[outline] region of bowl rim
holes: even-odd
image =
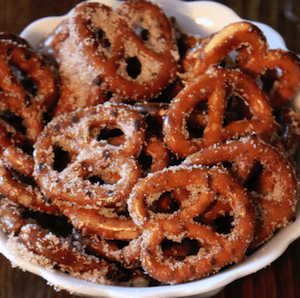
[[[248,257],[241,263],[233,265],[228,268],[208,277],[195,281],[178,285],[169,285],[145,288],[132,288],[121,286],[114,286],[98,284],[76,278],[65,274],[57,270],[51,271],[39,265],[32,264],[10,250],[6,245],[7,236],[0,230],[0,251],[6,258],[10,260],[13,266],[19,267],[42,277],[57,289],[63,289],[73,294],[81,295],[87,297],[121,297],[119,295],[130,294],[132,298],[162,297],[187,297],[196,294],[198,298],[203,297],[208,297],[214,295],[220,291],[228,284],[238,279],[256,272],[270,264],[280,256],[294,240],[300,237],[300,212],[297,207],[296,219],[293,223],[282,229],[271,239],[254,253]],[[193,31],[201,32],[202,35],[207,35],[220,30],[227,24],[243,20],[230,8],[220,3],[212,1],[200,1],[186,2],[178,0],[151,0],[163,8],[164,12],[169,16],[175,16],[183,26],[183,29],[193,34]],[[28,25],[22,32],[20,36],[28,40],[33,48],[37,48],[39,41],[49,33],[64,19],[71,13],[72,10],[64,16],[52,16],[39,19]],[[262,23],[251,21],[255,24],[263,31],[271,48],[278,48],[287,49],[284,40],[279,33],[267,25]],[[118,5],[120,2],[116,0],[94,0],[110,6]],[[197,19],[201,15],[202,21]]]

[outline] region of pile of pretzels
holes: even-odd
[[[0,206],[0,228],[8,235],[7,245],[30,261],[92,282],[139,287],[182,283],[200,279],[221,270],[228,265],[240,262],[267,241],[279,230],[294,221],[298,192],[295,156],[300,138],[300,116],[289,105],[300,88],[300,60],[293,52],[280,49],[270,50],[266,38],[257,26],[247,21],[230,24],[218,32],[204,38],[183,32],[174,18],[166,16],[158,5],[146,0],[128,0],[113,8],[97,2],[82,2],[75,7],[51,34],[43,39],[37,52],[21,37],[7,33],[0,33],[0,192],[2,196]]]

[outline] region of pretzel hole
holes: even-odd
[[[198,103],[193,110],[189,116],[186,123],[187,129],[192,139],[193,138],[200,138],[203,136],[204,130],[207,124],[208,120],[208,115],[209,105],[207,99]]]
[[[93,184],[101,185],[105,184],[104,180],[99,176],[98,175],[94,175],[92,176],[87,178],[87,180],[88,180]]]
[[[120,137],[123,137],[124,135],[123,131],[121,129],[117,128],[110,128],[106,127],[97,132],[96,135],[97,133],[96,137],[97,141],[106,141],[111,144],[116,146],[121,145],[120,142],[123,142]],[[94,132],[91,131],[91,136],[93,137]]]
[[[228,234],[230,233],[232,228],[233,228],[232,224],[233,220],[233,216],[228,213],[225,214],[214,219],[213,224],[213,228],[217,233],[224,234]]]
[[[103,48],[107,48],[111,46],[111,44],[109,40],[106,36],[105,30],[104,32],[102,29],[99,29],[95,34],[95,38],[99,45],[103,47]]]
[[[128,74],[132,79],[136,79],[138,77],[141,72],[142,67],[141,63],[137,57],[131,57],[127,59],[126,60],[127,65],[126,69]]]
[[[217,195],[216,200],[207,208],[205,212],[194,219],[194,221],[198,222],[204,225],[210,226],[214,231],[220,234],[229,234],[233,227],[233,219],[232,208],[229,202],[221,195]]]
[[[208,112],[209,110],[209,104],[207,99],[201,101],[195,106],[195,110],[203,111],[204,112]]]
[[[191,138],[199,138],[203,137],[204,132],[205,128],[205,127],[200,126],[196,123],[195,122],[187,121],[187,129],[189,133]]]
[[[222,213],[219,214],[213,218],[212,217],[211,219],[209,215],[207,219],[204,214],[198,217],[199,218],[194,218],[194,221],[200,223],[204,225],[210,226],[213,230],[214,231],[220,234],[229,234],[231,231],[233,227],[233,217],[230,213],[221,211]]]
[[[176,201],[175,201],[171,192],[163,192],[158,199],[153,201],[150,207],[150,210],[155,213],[160,213],[171,214],[179,209],[179,206]]]
[[[101,170],[96,173],[87,174],[87,175],[83,177],[84,180],[88,180],[89,181],[93,184],[98,185],[102,185],[106,184],[109,185],[113,185],[118,182],[121,178],[119,174],[115,172],[111,171],[107,171],[107,169],[102,170],[104,171]]]
[[[135,30],[136,35],[142,39],[144,41],[148,41],[150,37],[150,33],[149,30],[141,27],[136,27]]]
[[[25,126],[23,125],[24,119],[9,110],[3,110],[5,111],[0,111],[0,118],[7,122],[7,123],[13,127],[19,132],[25,135],[27,130]]]
[[[283,70],[274,68],[275,69],[267,69],[260,79],[260,84],[262,85],[262,89],[267,93],[272,90],[273,87],[275,82],[279,80],[282,76],[282,71]]]
[[[124,282],[126,282],[130,280],[134,277],[133,274],[134,274],[133,271],[116,265],[117,266],[111,266],[111,267],[108,271],[105,276],[107,280],[109,280],[113,281],[117,283]]]
[[[223,119],[223,125],[225,126],[232,122],[238,121],[246,119],[251,119],[252,117],[252,113],[249,107],[242,98],[239,97],[235,95],[233,96],[232,96],[228,99]]]
[[[142,167],[143,172],[146,173],[150,170],[152,165],[153,159],[151,155],[147,155],[143,150],[142,152],[138,158],[138,161],[139,163]]]
[[[232,51],[225,56],[220,65],[224,68],[231,69],[235,68],[239,68],[239,66],[242,62],[246,61],[245,62],[249,61],[249,59],[251,59],[252,50],[250,45],[241,45],[240,47],[235,50]]]
[[[260,182],[260,177],[263,171],[263,166],[260,162],[256,162],[253,167],[244,185],[248,191],[252,192],[253,191],[258,191]]]
[[[232,170],[233,166],[233,164],[231,162],[227,161],[222,163],[223,167],[229,170]]]
[[[118,249],[122,249],[127,246],[129,245],[129,241],[121,240],[115,240],[109,241],[108,239],[108,242],[112,242],[115,243]]]
[[[33,188],[37,187],[37,185],[33,178],[29,177],[24,175],[12,168],[10,170],[11,176],[13,179],[25,185],[29,185],[35,187]]]
[[[13,127],[15,129],[22,134],[26,135],[26,128],[23,124],[23,118],[19,116],[15,115],[15,114],[8,110],[4,110],[6,111],[0,111],[0,119],[2,119],[7,123]],[[27,139],[23,139],[21,143],[16,144],[19,148],[23,150],[23,152],[32,155],[33,151],[33,148]],[[8,130],[8,138],[13,140],[14,136],[14,132],[9,132]]]
[[[252,188],[250,191],[255,192],[260,195],[264,197],[272,197],[273,200],[276,200],[278,197],[281,201],[281,190],[282,184],[283,182],[278,181],[277,174],[274,175],[274,172],[271,171],[266,168],[262,165],[258,163],[256,171],[251,175],[255,176],[254,182],[254,186],[252,185],[251,184]]]
[[[33,146],[31,146],[28,140],[24,140],[24,142],[18,146],[20,147],[18,148],[22,149],[23,152],[30,155],[33,155]]]
[[[66,237],[72,233],[72,229],[73,227],[70,223],[67,217],[63,216],[57,216],[55,215],[38,212],[26,209],[24,213],[22,214],[24,218],[29,218],[35,220],[37,223],[39,225],[44,229],[50,230],[53,233],[61,235],[62,237]]]
[[[26,72],[19,68],[15,65],[11,65],[11,69],[15,75],[20,84],[26,92],[34,97],[37,96],[38,92],[38,87]]]
[[[149,115],[148,116],[147,114],[146,119],[149,135],[153,134],[159,137],[160,136],[161,136],[162,127],[162,123],[157,119],[157,117]]]
[[[71,160],[69,152],[62,149],[62,147],[58,146],[54,148],[54,158],[53,169],[56,171],[60,172],[64,170],[70,162]]]
[[[240,52],[239,54],[238,51],[233,51],[229,53],[228,53],[223,59],[220,64],[220,66],[227,69],[231,69],[236,67],[239,62],[243,59]],[[242,49],[238,50],[241,51],[241,50]],[[246,47],[245,48],[246,50]]]
[[[177,242],[167,239],[163,240],[162,244],[161,242],[161,247],[163,252],[163,256],[165,260],[176,260],[181,261],[185,259],[188,256],[197,254],[200,248],[198,241],[194,239],[184,238],[181,242]]]

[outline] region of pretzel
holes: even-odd
[[[283,105],[289,101],[296,93],[300,86],[299,82],[300,78],[300,60],[294,53],[280,49],[270,50],[265,37],[260,29],[255,25],[249,22],[242,21],[231,24],[227,26],[218,32],[206,38],[200,45],[193,48],[187,53],[184,61],[182,62],[185,70],[191,72],[191,77],[196,77],[204,73],[212,65],[220,65],[225,58],[236,51],[236,57],[233,58],[234,62],[227,67],[239,69],[254,79],[259,79],[265,74],[267,70],[280,70],[280,75],[275,75],[272,79],[272,89],[266,90],[273,107],[278,107]]]
[[[140,245],[141,239],[140,237],[132,240],[125,244],[120,248],[117,240],[108,240],[102,239],[98,237],[93,236],[84,238],[84,243],[87,247],[87,250],[92,253],[103,258],[108,259],[112,261],[118,262],[126,268],[131,269],[140,267]]]
[[[278,49],[276,50],[269,50],[264,58],[264,69],[260,71],[260,70],[256,71],[260,74],[264,74],[268,70],[275,70],[276,75],[268,79],[271,81],[271,87],[264,89],[270,99],[271,103],[274,108],[278,108],[283,106],[286,104],[295,96],[299,89],[300,85],[299,83],[300,79],[300,61],[299,57],[295,54],[291,52]]]
[[[28,224],[23,226],[19,234],[19,239],[29,250],[33,251],[37,254],[43,256],[59,266],[65,271],[72,272],[86,272],[94,269],[101,268],[107,268],[107,270],[113,270],[113,265],[107,261],[96,258],[92,256],[88,256],[80,253],[76,251],[69,247],[67,242],[64,243],[61,239],[54,234],[50,232],[45,231],[36,225],[32,224]]]
[[[276,121],[278,122],[280,126],[278,132],[278,136],[272,145],[276,147],[285,154],[286,158],[292,163],[295,163],[295,159],[294,159],[298,146],[300,135],[300,117],[298,113],[288,106],[284,106],[279,110],[275,112]]]
[[[0,86],[0,192],[2,196],[0,207],[0,227],[7,236],[7,245],[29,261],[51,269],[56,268],[72,276],[98,283],[139,287],[190,282],[217,272],[228,265],[241,261],[294,219],[298,191],[294,158],[300,135],[300,117],[285,104],[298,92],[300,81],[299,59],[291,51],[269,50],[266,38],[257,26],[244,21],[229,25],[219,32],[203,38],[182,32],[174,18],[166,16],[159,6],[146,0],[128,0],[113,8],[97,2],[83,2],[77,5],[41,44],[39,55],[35,54],[26,41],[15,35],[0,32],[0,66],[4,71]]]
[[[23,45],[27,47],[30,47],[29,43],[24,39],[17,35],[18,34],[4,32],[0,32],[0,40],[4,41],[13,42],[14,42],[18,44]]]
[[[177,65],[176,60],[177,47],[174,33],[167,18],[158,7],[150,2],[144,1],[127,1],[122,4],[120,8],[116,12],[104,5],[97,3],[82,3],[75,8],[74,16],[71,20],[71,30],[76,32],[78,43],[82,44],[84,53],[88,58],[92,66],[98,70],[98,74],[101,82],[108,86],[107,89],[114,93],[118,94],[125,98],[133,100],[141,100],[157,96],[166,86],[176,78]],[[143,32],[147,32],[147,36],[140,36],[135,33],[140,29],[143,30],[140,26],[146,26]],[[134,64],[131,70],[131,63],[136,63],[136,68]],[[98,39],[94,37],[100,32]],[[130,9],[130,15],[126,14]]]
[[[95,207],[124,205],[132,187],[141,175],[141,170],[136,160],[130,156],[140,153],[145,134],[144,119],[134,108],[124,105],[107,104],[75,111],[69,114],[62,114],[49,123],[38,140],[35,147],[35,169],[34,173],[37,182],[50,199],[78,204],[84,208],[88,203]],[[111,146],[107,148],[107,140],[98,140],[99,129],[118,127],[123,130],[126,136],[126,140],[124,144],[118,147]],[[60,148],[69,155],[69,160],[62,169],[57,169],[55,159],[55,148]],[[94,184],[93,177],[97,179]]]
[[[245,252],[249,244],[252,240],[254,224],[254,213],[248,194],[240,184],[233,179],[229,173],[221,168],[208,169],[199,167],[185,167],[177,166],[149,175],[137,183],[129,199],[129,212],[136,224],[144,228],[142,236],[141,251],[142,266],[149,275],[164,283],[175,284],[200,278],[218,270],[222,267],[233,262],[239,262],[244,258]],[[224,195],[231,203],[233,210],[234,224],[230,233],[221,235],[210,228],[192,220],[194,216],[202,214],[213,201],[217,193]],[[173,214],[152,214],[147,207],[147,202],[157,199],[163,193],[180,187],[185,187],[191,191],[191,196],[186,202],[181,204],[181,208]],[[195,254],[179,259],[174,258],[164,259],[161,245],[166,238],[179,244],[185,238],[197,241],[199,249]]]
[[[136,239],[141,233],[141,231],[132,220],[130,217],[123,216],[119,214],[114,210],[104,209],[105,208],[97,209],[90,209],[63,204],[60,208],[61,208],[63,214],[68,217],[73,226],[79,230],[85,235],[99,235],[102,239],[111,240],[122,240],[126,241]]]
[[[0,202],[0,226],[5,233],[9,235],[17,235],[20,231],[21,227],[25,225],[25,220],[22,216],[22,212],[21,210],[22,208],[17,204],[6,198],[2,198]]]
[[[92,150],[82,150],[75,160],[62,171],[58,172],[53,169],[51,164],[46,164],[42,158],[37,157],[38,164],[35,171],[38,183],[42,186],[43,190],[52,200],[73,203],[79,206],[83,207],[87,204],[94,207],[106,206],[107,207],[117,207],[126,204],[126,199],[135,183],[141,176],[141,170],[136,160],[132,158],[127,158],[113,152],[98,147],[98,151]],[[92,179],[95,178],[96,184]],[[101,181],[97,183],[98,178]]]
[[[43,114],[54,105],[58,94],[58,89],[56,83],[56,78],[54,73],[42,58],[31,49],[27,43],[18,42],[21,38],[11,39],[0,39],[0,64],[2,71],[0,77],[1,82],[0,85],[1,89],[0,94],[1,112],[4,117],[9,117],[11,113],[21,118],[26,129],[25,133],[28,140],[33,144],[39,134],[43,128]],[[11,69],[11,66],[17,67],[16,72]],[[22,79],[23,72],[28,79],[26,82],[26,78]],[[31,86],[28,89],[26,85]]]
[[[235,67],[247,72],[248,75],[257,76],[257,69],[260,68],[263,63],[264,54],[268,49],[268,45],[265,37],[259,28],[251,23],[243,21],[241,22],[237,22],[228,25],[218,32],[206,37],[201,44],[193,48],[186,54],[185,61],[183,61],[184,69],[192,72],[192,75],[196,77],[204,73],[212,65],[220,65],[225,57],[236,50],[237,54],[236,63]]]
[[[59,98],[53,110],[52,114],[55,116],[64,113],[73,111],[79,108],[83,108],[103,103],[107,100],[107,94],[102,89],[99,83],[98,76],[95,70],[89,66],[84,57],[79,51],[75,50],[74,39],[70,36],[69,21],[68,19],[58,25],[58,27],[42,42],[40,52],[51,65],[56,69],[59,76],[59,83],[60,91]]]
[[[1,150],[0,159],[0,174],[2,178],[0,184],[0,193],[15,203],[32,209],[38,211],[42,211],[46,213],[54,214],[58,213],[58,208],[44,197],[34,181],[32,176],[34,167],[34,161],[32,155],[29,153],[25,153],[22,148],[25,148],[27,139],[12,127],[3,121],[0,121],[0,146]]]
[[[255,133],[263,137],[270,137],[274,132],[276,126],[269,101],[263,92],[257,86],[255,82],[244,74],[236,70],[230,70],[219,68],[212,68],[212,70],[199,77],[193,82],[185,87],[171,102],[164,121],[163,130],[165,142],[172,152],[180,157],[185,157],[199,150],[215,143],[223,142],[230,139],[235,139],[241,136]],[[209,107],[207,125],[204,130],[202,138],[193,138],[189,133],[186,126],[186,120],[196,106],[208,98],[208,103]],[[251,107],[252,115],[250,119],[245,118],[241,120],[234,121],[226,125],[223,125],[224,115],[228,98],[233,93],[240,97]]]
[[[262,171],[259,177],[257,189],[251,186],[250,190],[253,198],[252,201],[257,213],[256,225],[253,242],[251,243],[251,247],[255,247],[261,244],[270,238],[277,229],[284,226],[294,218],[295,208],[298,193],[297,182],[294,170],[284,156],[273,147],[267,144],[254,136],[250,136],[236,141],[231,141],[221,145],[208,148],[189,156],[182,164],[189,165],[199,164],[208,166],[228,162],[233,163],[232,170],[234,175],[239,181],[245,185],[253,185],[253,181],[251,181],[251,175],[257,175],[256,173],[252,174],[258,163],[263,167]]]

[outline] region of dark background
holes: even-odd
[[[213,298],[300,298],[300,239],[291,244],[283,255],[272,264],[266,268],[250,276],[246,277],[234,282]],[[300,7],[295,0],[269,0],[265,1],[255,0],[225,0],[223,1],[217,1],[230,7],[239,15],[243,18],[262,22],[268,24],[279,32],[284,38],[289,49],[300,54]],[[35,20],[47,16],[65,14],[75,5],[81,1],[73,0],[19,0],[15,1],[9,0],[0,0],[0,31],[19,33],[30,23]],[[9,261],[8,261],[0,254],[0,298],[74,298],[77,296],[71,295],[64,291],[57,292],[51,287],[47,285],[43,279],[32,274],[23,272],[19,269],[12,269]]]

